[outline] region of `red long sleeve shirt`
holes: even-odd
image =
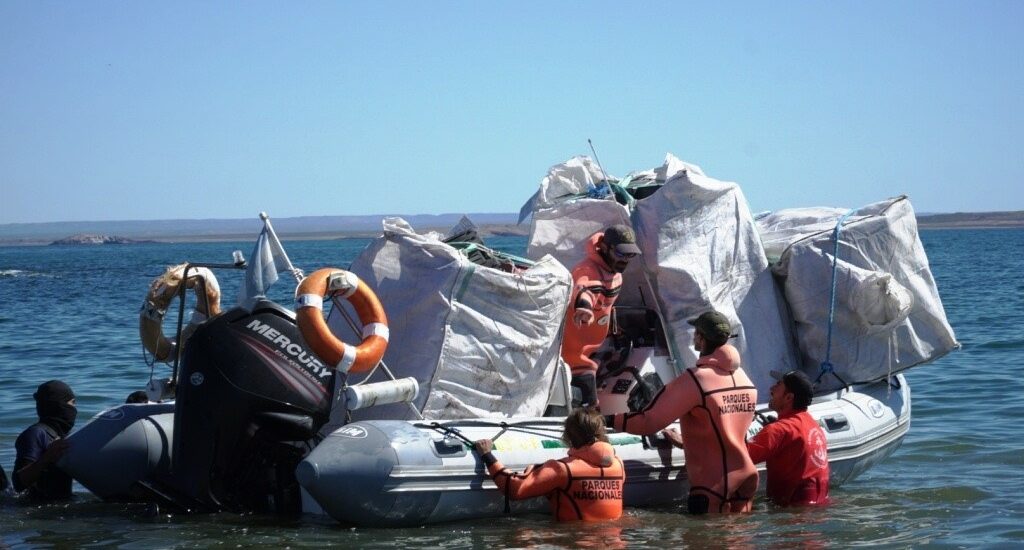
[[[829,481],[829,467],[827,457],[827,440],[821,428],[809,413],[801,411],[779,416],[779,420],[766,426],[747,443],[748,452],[754,463],[766,462],[767,476],[766,492],[769,499],[781,506],[822,504],[827,501]]]

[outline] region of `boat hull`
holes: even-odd
[[[370,526],[404,526],[505,515],[506,502],[464,440],[495,439],[496,453],[507,467],[517,470],[565,456],[566,448],[560,441],[562,418],[531,418],[502,421],[483,419],[452,421],[361,421],[331,432],[299,465],[295,473],[304,490],[303,512],[327,515],[343,523]],[[121,405],[101,413],[69,437],[70,448],[58,465],[96,495],[106,500],[145,500],[148,495],[138,485],[168,475],[174,436],[174,404]],[[832,489],[844,484],[891,455],[898,448],[910,427],[910,390],[902,376],[896,376],[891,386],[882,382],[818,398],[809,410],[824,428],[828,441]],[[683,503],[688,490],[683,451],[673,447],[663,438],[611,433],[609,439],[625,467],[624,505],[637,508]],[[511,513],[544,512],[548,506],[545,498],[508,503]],[[748,433],[755,434],[762,426],[756,421]]]
[[[441,422],[371,421],[353,423],[333,432],[300,463],[296,473],[299,482],[326,514],[341,522],[369,526],[400,526],[499,516],[505,513],[506,502],[464,440],[495,439],[496,453],[507,467],[517,470],[565,456],[566,448],[559,442],[561,419],[539,418],[507,421],[470,420]],[[901,443],[910,426],[910,393],[903,376],[894,377],[892,387],[884,382],[835,393],[815,401],[809,412],[822,424],[828,438],[832,488],[840,486],[893,453]],[[682,503],[688,491],[684,454],[663,439],[612,433],[609,439],[626,468],[625,506],[646,507]],[[509,503],[512,513],[546,510],[544,497]],[[762,427],[759,422],[751,426],[751,435]]]

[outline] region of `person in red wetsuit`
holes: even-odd
[[[769,407],[778,413],[778,420],[767,425],[746,444],[753,463],[766,462],[767,478],[766,495],[775,504],[786,506],[823,504],[828,501],[829,473],[826,436],[820,426],[807,411],[812,399],[813,387],[807,376],[800,371],[791,371],[784,374],[774,371],[770,372],[777,381],[770,389]]]
[[[586,256],[572,270],[574,285],[566,314],[561,355],[570,368],[572,374],[571,385],[581,390],[583,406],[598,406],[596,382],[597,364],[590,358],[590,354],[597,350],[608,334],[612,318],[613,307],[622,287],[622,274],[630,260],[640,254],[633,229],[625,225],[614,225],[601,232],[596,233],[588,239]]]
[[[522,474],[509,471],[493,456],[493,441],[486,439],[476,441],[474,448],[478,452],[499,489],[509,500],[520,500],[544,495],[548,497],[554,518],[560,521],[580,520],[595,521],[618,519],[622,513],[622,494],[624,479],[624,466],[608,442],[603,418],[594,409],[576,408],[566,419],[562,441],[570,447],[567,457],[559,460],[549,460],[539,467],[532,467]]]
[[[741,367],[738,350],[727,342],[731,335],[731,325],[727,317],[716,311],[710,311],[689,322],[695,327],[693,343],[700,356],[694,365],[664,387],[643,411],[605,417],[615,429],[639,435],[653,435],[678,418],[683,432],[667,431],[666,435],[685,451],[687,477],[690,483],[688,510],[690,514],[745,512],[750,510],[758,482],[757,471],[747,452],[744,436],[754,416],[756,401],[756,389]]]

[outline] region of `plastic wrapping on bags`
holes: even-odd
[[[414,404],[426,418],[439,419],[486,417],[542,416],[556,370],[560,348],[560,330],[571,285],[570,274],[550,256],[527,268],[514,273],[473,264],[458,248],[442,241],[438,234],[419,235],[401,218],[389,218],[384,221],[384,234],[372,242],[349,268],[377,292],[389,320],[390,344],[383,360],[396,377],[414,377],[421,387]],[[406,404],[391,404],[353,411],[353,419],[408,419],[413,415]],[[341,316],[335,313],[329,320],[333,331],[344,339],[353,337]],[[377,372],[372,380],[385,379]]]
[[[851,212],[838,209],[789,209],[758,218],[765,241],[781,250],[779,262],[772,267],[782,286],[794,320],[803,369],[814,379],[818,378],[823,364],[836,375],[820,375],[818,391],[826,391],[850,384],[875,381],[911,367],[938,358],[959,346],[948,322],[918,234],[915,215],[909,200],[903,196],[876,203]],[[841,219],[834,281],[833,260],[836,256],[835,227]],[[829,317],[834,284],[835,303],[830,336]]]
[[[553,167],[541,184],[545,202],[534,201],[528,256],[553,255],[571,269],[584,255],[583,246],[589,236],[615,223],[629,223],[636,229],[638,244],[644,253],[638,261],[632,261],[623,275],[623,290],[616,307],[645,307],[659,312],[677,372],[696,363],[696,352],[691,348],[693,329],[686,321],[713,307],[729,317],[738,336],[733,342],[741,351],[745,369],[763,396],[772,382],[768,371],[797,367],[798,361],[784,304],[771,274],[750,209],[736,184],[717,181],[704,175],[700,168],[668,154],[662,167],[631,175],[624,185],[636,192],[629,182],[644,182],[633,209],[612,200],[599,200],[568,194],[558,197],[547,191],[554,176],[568,171],[566,164]],[[582,164],[574,158],[573,165]]]
[[[780,292],[771,275],[755,222],[742,192],[737,184],[708,177],[696,166],[667,154],[664,166],[653,171],[665,179],[664,186],[648,197],[638,201],[633,217],[645,270],[654,288],[673,355],[687,368],[695,364],[696,353],[691,346],[694,328],[686,322],[713,308],[729,317],[736,338],[731,341],[740,352],[744,369],[757,388],[762,400],[773,382],[768,371],[795,368],[798,364],[790,329],[790,323]]]

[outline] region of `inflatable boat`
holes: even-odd
[[[327,423],[328,383],[315,393],[288,354],[273,354],[270,345],[282,335],[300,340],[291,311],[265,300],[248,312],[238,308],[198,327],[189,342],[176,401],[167,403],[127,404],[103,411],[70,436],[71,447],[59,465],[87,489],[107,501],[153,501],[182,512],[225,510],[325,514],[343,523],[370,526],[413,525],[544,510],[545,498],[507,503],[470,447],[473,440],[493,438],[497,454],[509,468],[520,469],[565,455],[566,447],[560,440],[564,417],[442,420],[360,420],[317,433]],[[833,487],[841,485],[895,452],[911,424],[910,390],[901,374],[888,381],[856,386],[817,396],[809,410],[826,431]],[[688,490],[684,454],[663,438],[610,432],[610,441],[626,466],[625,504],[636,508],[682,502]],[[643,380],[667,371],[664,359],[651,349],[636,348],[620,370],[604,377],[600,395],[609,413],[629,409],[628,396],[636,396]],[[365,405],[355,392],[346,392],[336,402],[358,409]],[[753,435],[773,413],[762,405],[749,433]],[[553,390],[548,409],[560,413],[566,394]],[[276,327],[272,339],[260,334],[262,327]]]
[[[517,470],[565,455],[561,426],[574,403],[568,367],[560,359],[562,325],[573,284],[568,268],[581,258],[592,234],[613,224],[632,224],[643,254],[625,270],[613,321],[616,329],[596,353],[600,404],[604,414],[642,410],[660,388],[695,364],[690,319],[713,308],[729,318],[745,370],[765,401],[771,384],[769,370],[800,370],[819,383],[809,411],[826,432],[832,487],[840,486],[895,452],[910,427],[910,390],[900,371],[933,360],[958,347],[932,279],[908,201],[903,196],[857,210],[784,211],[755,222],[737,185],[715,180],[669,154],[663,167],[613,180],[586,157],[553,167],[523,212],[533,216],[526,259],[484,247],[467,221],[446,236],[416,232],[403,219],[385,219],[382,231],[346,270],[320,270],[328,278],[301,284],[295,311],[264,298],[263,282],[277,280],[276,268],[295,272],[267,220],[248,265],[241,306],[216,314],[212,270],[193,280],[190,269],[242,266],[184,264],[172,290],[155,281],[140,318],[140,337],[155,357],[174,362],[169,384],[152,384],[154,396],[173,402],[125,405],[104,411],[70,436],[71,446],[58,465],[101,499],[154,501],[171,510],[325,514],[347,524],[374,526],[414,525],[541,510],[546,499],[506,502],[471,449],[473,440],[491,438],[504,465]],[[688,491],[685,455],[665,439],[610,432],[609,439],[625,466],[624,504],[635,508],[681,502]],[[164,339],[159,326],[173,297],[180,297],[176,337]],[[187,288],[197,291],[194,320],[183,328]],[[761,403],[748,435],[754,435],[774,413]],[[321,308],[334,304],[325,320]]]
[[[399,526],[498,516],[507,512],[544,511],[548,503],[544,497],[508,504],[488,476],[480,460],[469,449],[469,440],[494,438],[497,455],[507,467],[521,471],[526,467],[566,456],[566,447],[560,440],[562,424],[560,419],[538,418],[501,422],[478,420],[440,422],[420,421],[368,421],[352,423],[331,433],[298,465],[297,479],[324,512],[342,523],[373,526]],[[895,452],[910,426],[910,395],[903,376],[896,376],[894,388],[885,383],[848,389],[818,398],[808,411],[822,424],[827,436],[832,487],[837,487]],[[684,454],[663,438],[651,438],[612,432],[608,438],[625,467],[624,505],[636,508],[682,503],[688,492]],[[761,429],[763,420],[756,421],[750,428],[752,434]]]
[[[297,497],[303,513],[327,515],[346,524],[374,526],[399,526],[498,516],[508,513],[545,511],[545,498],[507,503],[491,481],[481,461],[470,450],[469,442],[481,438],[495,439],[496,453],[507,466],[516,470],[565,456],[566,446],[561,442],[562,418],[542,417],[533,419],[441,421],[360,421],[338,428],[325,437],[297,466],[293,474],[304,490]],[[94,494],[108,501],[149,500],[171,504],[172,509],[200,510],[201,499],[179,495],[176,500],[153,490],[161,478],[170,480],[174,434],[174,403],[123,405],[102,412],[71,436],[72,447],[60,466]],[[891,455],[909,430],[911,413],[910,390],[902,375],[895,376],[891,385],[884,382],[841,390],[815,399],[809,411],[822,425],[827,436],[832,488],[842,485]],[[688,490],[683,452],[661,437],[645,437],[612,432],[608,438],[626,467],[625,504],[634,508],[682,503]],[[749,434],[757,433],[771,413],[762,407]]]

